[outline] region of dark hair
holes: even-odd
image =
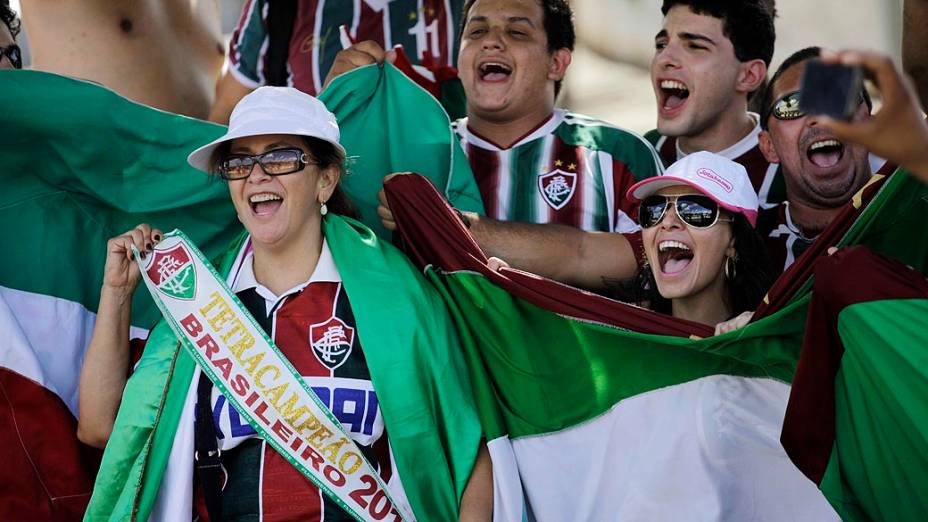
[[[9,0],[0,0],[0,18],[8,28],[14,40],[15,40],[20,31],[20,23],[15,12],[9,7]]]
[[[796,65],[821,56],[821,48],[817,46],[810,46],[795,52],[783,61],[767,84],[764,90],[761,99],[761,125],[764,130],[768,130],[768,122],[771,115],[774,102],[774,89],[778,79],[788,70]],[[867,106],[872,110],[872,100],[866,88],[862,88],[862,95]]]
[[[778,79],[789,69],[795,65],[814,58],[818,58],[821,54],[821,48],[817,46],[810,46],[795,52],[785,59],[779,66],[762,92],[761,101],[761,126],[765,131],[768,127],[767,123],[772,111],[773,97],[774,89]]]
[[[308,151],[310,157],[321,170],[333,166],[337,166],[340,173],[340,178],[346,175],[346,157],[344,153],[329,142],[315,137],[301,136]],[[328,211],[355,219],[360,217],[354,204],[341,188],[339,181],[326,204]],[[230,154],[231,141],[225,141],[214,150],[210,158],[209,165],[211,173],[218,172],[219,163]]]
[[[536,0],[540,4],[543,14],[543,24],[547,39],[547,48],[549,53],[565,48],[573,52],[575,44],[576,37],[572,10],[567,0]],[[477,0],[466,0],[463,8],[459,35],[459,39],[463,39],[463,33],[467,23],[469,11]],[[559,94],[562,82],[559,80],[555,82],[555,98]]]
[[[774,279],[770,260],[764,241],[742,214],[735,214],[731,224],[736,253],[734,277],[726,282],[727,295],[725,297],[734,317],[746,311],[754,311],[766,294]],[[672,311],[671,300],[662,297],[658,291],[652,268],[645,263],[639,269],[632,283],[632,298],[634,302],[658,312],[671,315]]]
[[[736,57],[742,62],[760,59],[769,67],[773,56],[776,36],[774,22],[776,15],[775,0],[664,0],[661,10],[665,17],[670,9],[679,5],[688,6],[694,13],[706,15],[723,20],[723,34],[732,42]]]

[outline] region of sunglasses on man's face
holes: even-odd
[[[255,164],[258,163],[266,174],[272,176],[277,176],[289,174],[302,170],[308,164],[314,163],[308,160],[307,156],[302,150],[294,148],[285,148],[273,150],[256,155],[233,154],[222,160],[219,165],[219,175],[226,180],[235,180],[247,178],[251,173]]]
[[[0,60],[5,56],[11,63],[15,69],[22,69],[22,53],[20,47],[14,43],[8,46],[0,46]]]
[[[659,224],[663,219],[668,208],[672,203],[678,217],[689,227],[701,229],[708,228],[720,221],[733,221],[729,219],[721,219],[719,205],[706,195],[693,195],[668,196],[656,195],[648,196],[642,200],[639,210],[639,224],[644,228],[649,228]]]
[[[799,119],[807,114],[800,109],[800,91],[794,91],[786,94],[775,101],[768,114],[779,120],[784,121]],[[867,103],[862,91],[859,94],[859,103]]]

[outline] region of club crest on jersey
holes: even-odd
[[[559,210],[565,206],[571,199],[575,191],[577,179],[577,173],[566,172],[560,169],[556,169],[538,177],[538,186],[542,196],[549,206],[555,210]]]
[[[351,353],[355,333],[354,329],[335,316],[331,316],[326,322],[311,325],[309,329],[309,340],[316,358],[325,366],[332,370],[336,369],[346,361]]]
[[[196,274],[191,254],[180,242],[175,247],[164,250],[155,250],[154,256],[146,269],[147,275],[160,291],[167,295],[178,299],[191,300],[195,297],[196,289]]]

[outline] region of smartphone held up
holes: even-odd
[[[820,114],[842,120],[850,120],[860,104],[863,96],[863,75],[861,69],[857,67],[850,67],[838,64],[826,64],[819,60],[812,60],[807,64],[802,80],[799,104],[802,111],[807,114]]]

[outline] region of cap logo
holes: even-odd
[[[714,182],[723,188],[722,189],[729,193],[733,192],[733,185],[728,181],[711,170],[707,168],[701,168],[696,171],[697,176]]]

